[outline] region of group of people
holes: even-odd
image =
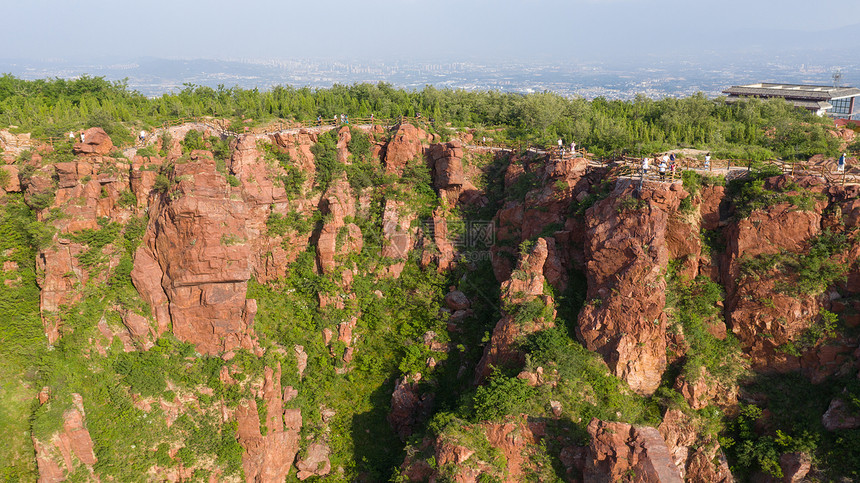
[[[565,151],[565,144],[564,144],[562,139],[560,137],[558,140],[558,145],[559,151],[561,156],[563,156]],[[571,141],[570,146],[570,151],[571,155],[576,153],[575,146],[576,148],[576,143]]]
[[[677,166],[675,154],[673,153],[668,155],[664,154],[659,160],[659,164],[657,166],[658,173],[661,181],[665,180],[667,172],[671,172],[672,179],[674,179]],[[642,176],[647,176],[651,167],[651,159],[647,157],[642,159],[641,172]],[[709,155],[708,157],[708,163],[709,161]]]

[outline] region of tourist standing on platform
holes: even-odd
[[[659,165],[658,169],[660,178],[661,181],[665,181],[665,177],[667,166],[666,160],[664,158]]]
[[[705,163],[704,168],[708,170],[710,170],[710,162],[711,156],[709,152],[705,154]]]
[[[575,142],[571,142],[570,145],[570,149],[571,155],[575,156],[576,153],[575,148],[576,144]]]
[[[843,153],[838,160],[837,165],[837,172],[842,173],[846,172],[845,171],[846,153]]]
[[[563,156],[564,152],[563,142],[561,138],[559,138],[557,142],[558,143],[558,147],[560,154],[560,156]]]
[[[650,168],[650,159],[646,157],[644,157],[642,163],[642,172],[646,177]]]

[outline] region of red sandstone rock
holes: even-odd
[[[331,470],[331,464],[328,457],[329,453],[329,449],[327,445],[320,443],[311,443],[307,449],[306,456],[298,461],[296,465],[298,472],[297,477],[302,481],[312,476],[326,476]]]
[[[63,429],[54,435],[50,443],[40,441],[33,437],[37,463],[40,475],[39,482],[50,482],[63,481],[70,474],[74,472],[79,463],[91,467],[98,461],[93,450],[93,443],[89,433],[85,426],[85,417],[82,397],[78,394],[72,394],[74,407],[64,412],[63,417]],[[57,461],[62,458],[64,465],[62,469]]]
[[[404,442],[409,437],[419,424],[426,420],[432,410],[433,394],[420,394],[418,382],[421,376],[418,374],[411,377],[407,375],[397,381],[391,400],[391,409],[387,418],[393,429]]]
[[[426,267],[432,263],[436,263],[437,269],[440,273],[451,269],[455,263],[455,249],[453,244],[449,237],[448,223],[443,208],[439,207],[434,212],[429,224],[425,226],[426,229],[432,231],[432,233],[424,233],[424,251],[421,262],[422,267]]]
[[[410,161],[423,155],[424,149],[422,145],[421,140],[427,137],[426,133],[410,124],[401,124],[386,147],[384,156],[385,172],[390,173],[401,174],[403,169]]]
[[[784,475],[781,481],[785,483],[799,483],[804,481],[811,468],[811,457],[805,453],[797,452],[792,453],[786,453],[780,456],[780,467]]]
[[[172,176],[177,181],[177,197],[162,197],[150,216],[156,221],[150,223],[137,257],[132,277],[145,300],[152,301],[161,326],[158,308],[166,297],[174,334],[181,340],[193,343],[201,353],[215,353],[240,347],[250,349],[255,346],[252,326],[255,308],[245,300],[247,282],[251,277],[250,256],[245,222],[248,217],[248,207],[242,201],[230,198],[225,178],[216,172],[213,158],[201,154],[196,161],[177,165]],[[160,281],[161,291],[156,286],[156,279]]]
[[[588,282],[587,304],[580,313],[577,333],[588,349],[601,354],[613,373],[627,382],[634,391],[643,395],[652,394],[660,384],[661,375],[666,366],[666,316],[664,312],[666,283],[663,275],[668,262],[668,251],[666,243],[667,227],[670,215],[677,207],[686,192],[668,190],[660,183],[646,183],[640,195],[640,208],[636,210],[621,209],[622,200],[634,200],[628,204],[636,203],[634,187],[619,180],[618,184],[610,197],[593,206],[586,212],[586,270]]]
[[[853,429],[860,428],[860,412],[855,411],[841,399],[836,398],[832,400],[827,410],[822,417],[822,423],[826,429],[830,431],[846,429]]]
[[[604,482],[613,482],[622,480],[630,474],[635,475],[635,481],[659,483],[682,482],[683,478],[679,469],[672,460],[668,447],[657,429],[649,427],[639,427],[624,423],[605,422],[593,418],[587,428],[591,438],[583,474],[585,481]]]
[[[79,142],[74,145],[74,151],[76,154],[107,155],[113,149],[113,145],[111,139],[103,129],[99,127],[92,127],[83,132],[84,142]]]
[[[469,300],[464,293],[453,288],[445,295],[444,300],[448,308],[453,311],[469,309],[471,304]]]
[[[276,370],[266,367],[264,375],[263,398],[266,402],[266,417],[265,424],[268,430],[266,435],[262,436],[260,429],[261,424],[257,412],[256,400],[252,399],[240,404],[236,412],[239,442],[245,450],[242,460],[246,481],[267,482],[283,482],[289,472],[299,448],[299,437],[298,430],[301,424],[300,417],[297,422],[295,413],[291,413],[290,426],[285,431],[282,392],[280,383],[281,371],[279,364]]]
[[[727,462],[717,441],[708,437],[704,437],[697,433],[695,424],[690,418],[677,409],[673,409],[666,412],[658,429],[668,448],[673,462],[680,470],[685,481],[706,483],[713,482],[729,483],[733,481]]]
[[[523,321],[519,324],[513,315],[503,313],[503,317],[495,327],[489,343],[485,347],[484,353],[476,368],[475,377],[476,383],[482,383],[490,374],[493,367],[510,366],[522,366],[525,356],[518,348],[516,342],[523,336],[552,326],[554,316],[548,320],[540,319]],[[524,304],[540,297],[543,304],[548,305],[553,303],[552,297],[543,294],[544,278],[543,272],[548,253],[547,239],[539,238],[531,252],[520,259],[518,266],[509,279],[502,284],[502,300],[508,304]]]
[[[4,186],[0,186],[0,190],[1,189],[8,193],[15,192],[21,192],[21,185],[19,179],[19,172],[17,167],[13,165],[1,165],[0,170],[6,171],[6,176],[7,180]]]
[[[415,213],[408,213],[404,202],[391,199],[387,199],[383,213],[383,246],[381,252],[382,256],[397,261],[388,267],[388,274],[395,278],[399,276],[405,266],[405,261],[415,242],[415,231],[411,225],[415,217]]]
[[[711,404],[724,408],[737,406],[738,386],[727,387],[714,379],[706,369],[702,366],[699,376],[693,381],[688,380],[684,374],[678,377],[674,387],[686,400],[692,409],[697,410],[701,409]]]
[[[753,257],[781,252],[798,253],[806,249],[809,240],[820,232],[822,220],[821,213],[827,203],[819,202],[812,211],[799,211],[786,202],[757,211],[731,225],[726,229],[727,248],[723,263],[722,279],[725,283],[727,295],[726,306],[727,322],[749,356],[754,368],[765,368],[783,371],[797,369],[800,361],[775,350],[780,346],[796,339],[814,322],[822,303],[814,296],[803,294],[795,296],[776,289],[777,285],[793,283],[789,275],[772,269],[769,273],[741,274],[741,267],[744,261]],[[802,178],[797,183],[808,185],[811,190],[822,190],[820,182]],[[768,186],[778,187],[788,183],[785,177],[767,179]]]

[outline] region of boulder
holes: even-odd
[[[108,155],[113,148],[113,143],[107,133],[101,127],[95,127],[87,129],[83,133],[83,142],[77,142],[73,148],[75,154],[98,155]]]
[[[822,417],[822,423],[826,429],[830,431],[860,428],[860,411],[851,407],[841,399],[835,397],[831,402],[827,410]]]
[[[668,447],[656,428],[635,426],[625,423],[601,421],[595,418],[591,420],[587,428],[591,441],[585,461],[583,475],[584,481],[609,483],[623,480],[632,474],[637,482],[662,483],[682,483],[683,479],[679,469],[672,460]]]

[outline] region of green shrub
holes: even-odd
[[[539,180],[536,175],[530,172],[527,172],[520,175],[517,179],[506,191],[509,198],[518,201],[523,201],[528,193],[539,186]]]
[[[323,191],[327,189],[332,181],[344,171],[344,165],[338,161],[337,154],[337,134],[335,130],[329,130],[319,136],[317,143],[312,146],[311,150],[314,156],[316,171],[315,183]]]
[[[644,201],[639,199],[632,196],[625,196],[617,200],[616,210],[618,213],[622,213],[626,211],[637,211],[646,207],[647,203]]]
[[[773,254],[763,254],[750,258],[741,259],[741,272],[742,276],[758,279],[773,270],[792,277],[787,281],[779,281],[775,287],[776,291],[796,295],[802,294],[813,295],[820,294],[830,286],[844,279],[850,267],[834,257],[848,248],[848,235],[825,230],[809,241],[809,247],[805,252],[797,253],[781,252]]]
[[[206,144],[203,137],[203,133],[192,129],[187,132],[184,138],[180,143],[182,147],[183,154],[188,154],[195,150],[202,150],[206,149]]]
[[[154,180],[153,189],[158,192],[163,193],[167,193],[171,187],[172,184],[168,176],[162,173],[159,173]]]
[[[735,207],[735,212],[738,217],[746,219],[753,211],[786,202],[791,204],[800,210],[808,211],[813,209],[817,201],[825,199],[823,195],[798,186],[792,182],[787,183],[785,187],[775,191],[764,188],[765,180],[770,177],[783,174],[780,169],[772,165],[764,165],[754,164],[749,174],[745,177],[735,179],[728,183],[727,192],[731,198]]]
[[[139,149],[136,151],[136,155],[143,157],[154,157],[159,154],[156,149],[154,145],[150,145]]]
[[[296,212],[290,212],[283,216],[273,211],[271,211],[266,221],[268,236],[283,236],[289,230],[293,230],[300,234],[308,233],[312,227],[311,221],[304,216]]]
[[[670,270],[667,276],[667,296],[666,305],[674,309],[671,313],[672,319],[682,327],[685,340],[689,346],[684,360],[683,369],[685,376],[691,381],[697,380],[703,366],[713,375],[729,384],[733,384],[743,371],[740,356],[740,345],[730,333],[721,341],[707,330],[709,324],[721,322],[721,310],[719,304],[723,299],[723,288],[705,276],[699,276],[692,281],[683,280]]]
[[[172,136],[169,132],[165,132],[161,134],[161,142],[162,144],[158,154],[162,157],[166,157],[169,153],[170,147],[173,140]]]
[[[28,200],[28,204],[35,210],[40,211],[45,209],[52,205],[55,199],[56,195],[56,191],[53,189],[43,192],[30,196]]]
[[[487,385],[478,387],[474,397],[475,417],[477,421],[490,420],[498,420],[507,415],[528,411],[531,401],[535,394],[535,389],[529,386],[525,380],[512,377],[507,377],[497,372],[490,377]]]
[[[129,190],[127,189],[120,192],[120,196],[118,201],[118,205],[122,207],[133,207],[137,205],[137,199],[135,195]]]

